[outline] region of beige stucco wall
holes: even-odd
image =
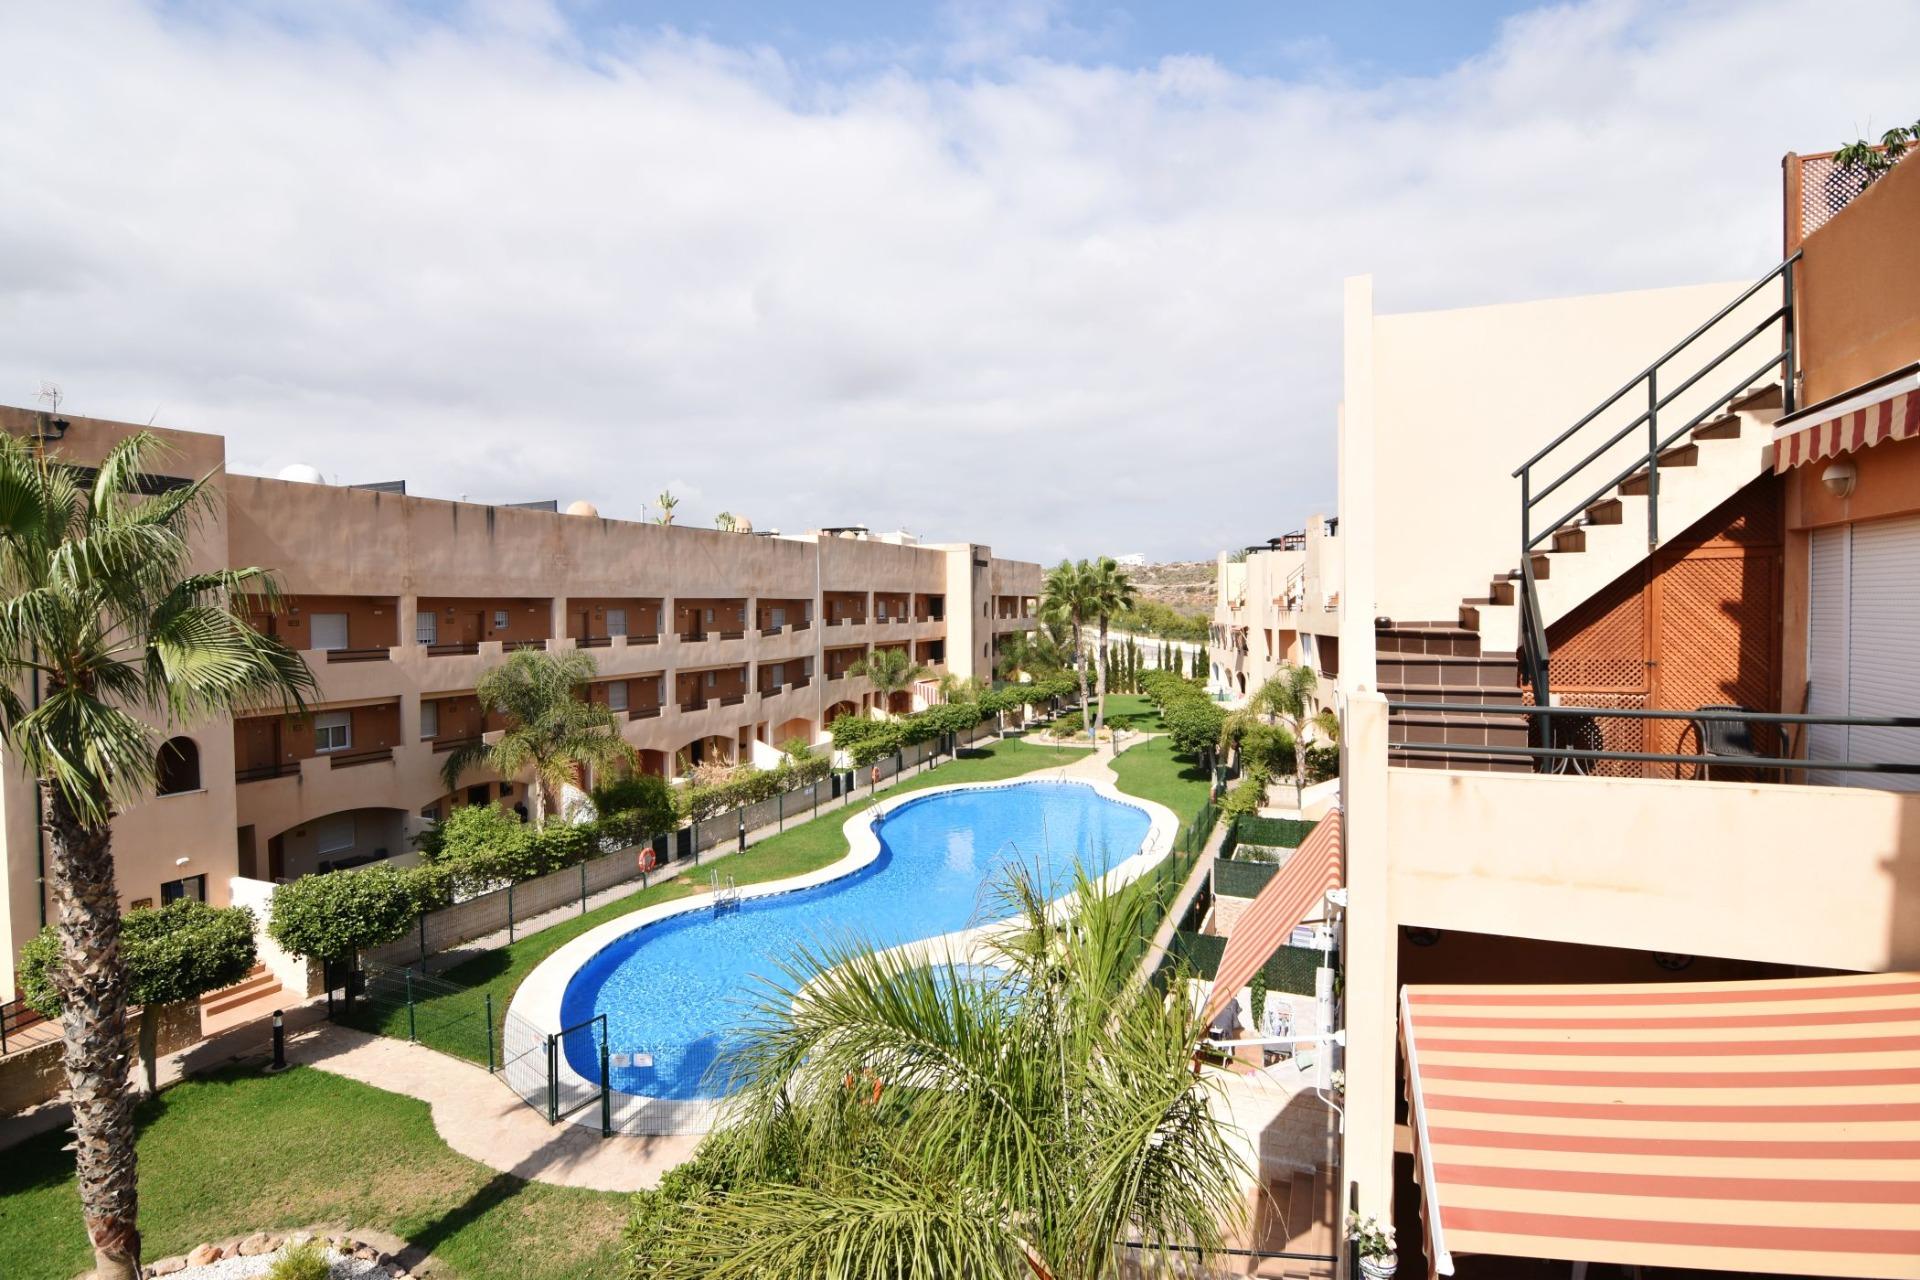
[[[1607,294],[1431,312],[1370,316],[1373,459],[1378,517],[1375,598],[1365,616],[1389,616],[1403,621],[1454,620],[1463,597],[1482,596],[1494,575],[1518,568],[1519,491],[1514,469],[1739,294],[1745,281]],[[1623,467],[1628,451],[1646,452],[1643,427],[1541,505],[1540,521],[1554,520]],[[1662,413],[1663,435],[1682,425],[1705,398],[1761,362],[1765,336]],[[1647,407],[1644,390],[1615,406],[1586,430],[1543,485]],[[1722,341],[1702,352],[1709,357],[1741,334],[1776,301],[1763,293],[1713,331]],[[1700,361],[1676,369],[1676,382],[1699,368]]]
[[[1920,966],[1920,796],[1867,789],[1472,773],[1393,769],[1388,780],[1391,909],[1395,923],[1587,944],[1851,970],[1884,970]]]

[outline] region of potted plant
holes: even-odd
[[[1351,1220],[1348,1233],[1349,1240],[1355,1244],[1360,1258],[1359,1266],[1362,1274],[1372,1280],[1390,1280],[1397,1268],[1394,1232],[1391,1226],[1383,1225],[1376,1217],[1366,1216]]]

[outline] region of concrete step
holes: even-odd
[[[267,996],[282,989],[279,982],[261,964],[256,966],[237,984],[203,996],[201,1002],[203,1016],[221,1014],[241,1005]]]
[[[1729,406],[1732,411],[1759,414],[1772,409],[1778,417],[1778,411],[1782,409],[1784,400],[1782,383],[1771,382],[1734,398]]]
[[[1700,457],[1700,445],[1691,443],[1670,448],[1659,455],[1659,466],[1663,476],[1670,470],[1694,467],[1698,465]],[[1647,497],[1650,485],[1650,475],[1644,468],[1630,476],[1619,485],[1619,492],[1626,495]]]
[[[1473,655],[1390,653],[1378,653],[1376,657],[1377,679],[1381,689],[1414,686],[1461,687],[1503,687],[1516,685],[1518,667],[1513,655]]]
[[[1391,620],[1376,622],[1376,653],[1382,656],[1401,653],[1450,655],[1473,657],[1481,653],[1477,634],[1461,627],[1456,619],[1447,621],[1414,621]]]
[[[1698,441],[1739,439],[1745,420],[1740,414],[1728,413],[1708,420],[1697,427],[1691,433],[1691,440]]]

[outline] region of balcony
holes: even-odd
[[[390,746],[364,750],[327,753],[330,769],[340,769],[391,761],[393,757],[393,750]]]
[[[552,601],[546,598],[504,597],[420,597],[410,635],[432,657],[476,654],[483,642],[498,642],[505,653],[524,648],[545,649],[553,631]]]
[[[424,647],[429,657],[468,656],[479,654],[479,644],[476,640],[468,642],[454,642],[430,644]]]
[[[626,644],[658,643],[662,617],[662,601],[658,598],[636,597],[568,598],[566,605],[566,633],[579,649],[611,648],[616,638],[624,637]]]
[[[301,768],[299,760],[288,760],[258,765],[249,766],[236,769],[235,779],[237,783],[246,783],[297,775]]]
[[[583,649],[610,647],[612,643],[611,636],[586,636],[575,638],[576,647]]]
[[[688,714],[696,713],[706,710],[707,700],[703,698],[684,699],[678,704],[680,712]]]
[[[711,639],[741,639],[748,626],[748,600],[738,597],[688,597],[674,600],[674,633],[684,642],[696,642]]]
[[[627,715],[629,721],[657,718],[662,714],[662,707],[658,704],[647,706],[637,706],[629,708]]]
[[[325,650],[327,664],[381,661],[390,660],[391,649],[387,647],[371,647],[367,648]]]
[[[431,748],[434,754],[443,754],[481,743],[484,738],[477,736],[455,737],[431,740]]]

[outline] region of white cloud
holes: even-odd
[[[506,499],[589,497],[607,514],[636,516],[671,479],[685,521],[704,523],[723,506],[784,529],[853,522],[989,541],[1005,553],[1042,558],[1117,550],[1196,556],[1289,528],[1331,495],[1340,276],[1375,271],[1381,305],[1394,310],[1756,275],[1778,255],[1779,154],[1824,147],[1917,111],[1906,51],[1920,39],[1920,9],[1909,3],[1595,3],[1545,10],[1509,24],[1493,49],[1442,77],[1355,87],[1330,68],[1293,80],[1247,78],[1195,57],[1138,70],[1069,64],[979,44],[987,68],[955,75],[898,67],[824,83],[773,54],[645,31],[583,50],[544,6],[492,3],[454,25],[430,25],[362,0],[318,31],[234,18],[166,19],[135,3],[7,6],[0,14],[10,105],[0,116],[0,401],[28,403],[43,376],[62,382],[69,411],[227,433],[235,469],[269,473],[297,459],[353,479],[408,478],[415,492]],[[1021,2],[994,11],[1045,27],[1057,10]]]

